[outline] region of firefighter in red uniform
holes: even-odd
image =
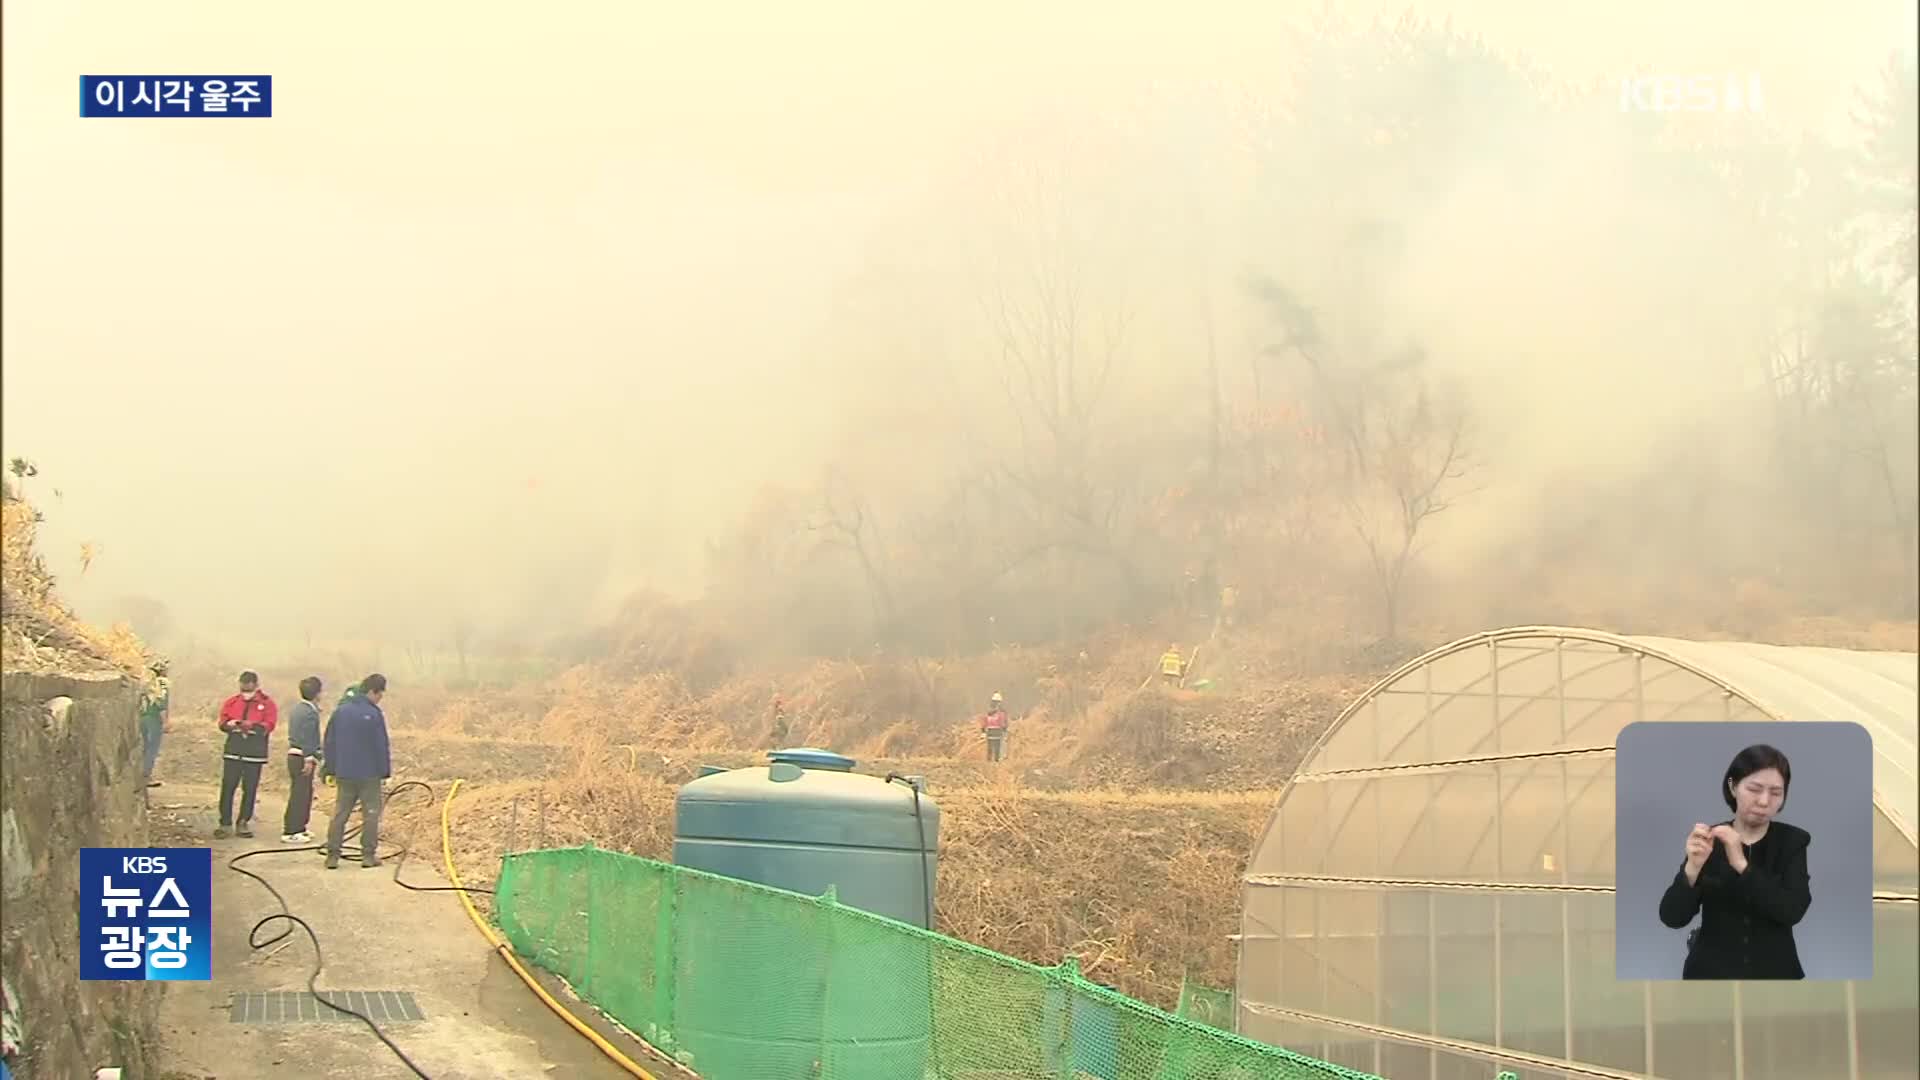
[[[979,719],[980,728],[985,736],[987,748],[987,758],[991,763],[1003,760],[1005,743],[1008,730],[1008,715],[1005,709],[1003,694],[995,691],[990,700],[989,709]]]

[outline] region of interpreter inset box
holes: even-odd
[[[1623,728],[1616,744],[1616,977],[1622,980],[1868,980],[1872,976],[1873,789],[1871,736],[1856,723],[1810,722],[1641,722]]]

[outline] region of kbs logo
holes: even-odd
[[[211,850],[206,848],[82,848],[80,852],[80,979],[85,980],[208,980],[211,976]]]
[[[1756,74],[1703,75],[1662,75],[1622,78],[1620,84],[1620,104],[1622,112],[1761,112],[1764,101],[1761,82]]]

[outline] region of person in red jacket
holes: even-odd
[[[1005,742],[1008,730],[1008,716],[1005,708],[1003,695],[996,691],[991,697],[988,711],[980,716],[979,723],[986,739],[988,760],[993,763],[1003,760]]]
[[[213,834],[215,838],[227,838],[231,826],[239,837],[252,837],[251,823],[262,769],[268,760],[270,735],[277,723],[277,706],[260,687],[258,674],[245,670],[238,679],[239,692],[223,701],[218,714],[219,729],[226,733],[219,810],[219,824]],[[233,800],[236,789],[240,789],[241,797],[237,820],[234,814]]]

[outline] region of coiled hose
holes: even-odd
[[[273,896],[281,910],[260,919],[249,931],[249,947],[256,950],[267,948],[291,936],[296,928],[305,931],[315,950],[314,967],[307,980],[308,993],[328,1009],[360,1019],[417,1077],[432,1080],[369,1016],[350,1007],[330,1000],[317,989],[317,980],[324,967],[323,952],[316,933],[305,920],[292,913],[284,896],[264,877],[239,865],[243,861],[262,856],[326,852],[326,844],[308,846],[258,849],[236,855],[227,862],[228,868],[255,880]],[[404,888],[418,892],[492,893],[491,889],[459,886],[419,886],[400,881],[400,875],[411,846],[403,845],[398,850],[379,857],[381,861],[393,860],[392,881]],[[382,814],[395,797],[409,790],[422,791],[430,805],[434,799],[433,787],[421,781],[405,781],[387,790],[383,797]],[[355,841],[361,834],[363,828],[356,823],[343,834],[342,858],[364,859],[366,852]],[[290,924],[273,936],[261,939],[261,931],[269,925],[280,921]]]

